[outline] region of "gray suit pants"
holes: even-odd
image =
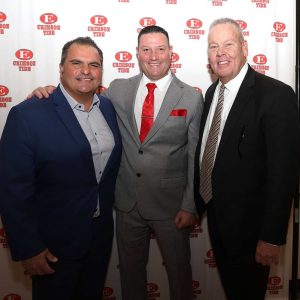
[[[192,274],[190,262],[190,245],[189,236],[190,228],[177,229],[173,220],[165,220],[159,221],[145,220],[140,214],[136,205],[133,210],[127,213],[119,211],[116,212],[116,228],[119,258],[122,292],[122,300],[144,300],[148,299],[147,292],[147,277],[146,268],[148,260],[150,240],[150,234],[154,230],[158,244],[168,276],[170,295],[170,300],[188,300],[193,299],[192,288]]]

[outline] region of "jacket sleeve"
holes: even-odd
[[[262,122],[264,132],[267,157],[266,199],[266,202],[263,221],[260,234],[260,239],[270,243],[280,245],[285,243],[290,212],[293,197],[299,176],[300,143],[299,139],[300,135],[297,104],[296,97],[292,89],[288,85],[283,85],[274,92],[272,104],[269,108]]]
[[[35,215],[35,200],[34,196],[36,188],[36,177],[34,164],[35,158],[34,151],[33,134],[18,107],[13,107],[9,113],[0,143],[0,212],[13,259],[16,260],[22,260],[36,255],[46,248],[42,241],[39,238]]]
[[[183,210],[194,213],[196,212],[194,194],[194,181],[195,159],[195,154],[199,135],[200,119],[202,114],[203,106],[203,98],[202,94],[197,94],[193,97],[193,101],[195,101],[195,108],[192,114],[193,114],[188,130],[188,161],[187,180],[187,184],[181,208]]]

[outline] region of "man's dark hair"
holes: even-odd
[[[68,42],[63,46],[62,51],[60,65],[63,65],[64,63],[69,49],[72,44],[87,45],[95,48],[98,52],[99,53],[101,66],[103,65],[103,53],[102,51],[93,40],[89,37],[79,37],[77,38],[72,40]]]
[[[141,36],[145,34],[154,33],[161,33],[165,35],[167,39],[167,40],[169,44],[169,36],[167,31],[163,28],[159,26],[153,25],[149,26],[147,26],[142,29],[139,33],[138,38],[138,44],[139,46],[140,38]]]

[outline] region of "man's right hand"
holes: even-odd
[[[43,87],[39,87],[34,90],[33,91],[33,92],[28,95],[27,98],[28,99],[34,96],[38,97],[40,99],[44,98],[48,98],[50,94],[52,94],[56,87],[51,85],[50,85]]]
[[[58,258],[53,255],[48,249],[46,249],[37,255],[28,259],[21,261],[22,265],[24,269],[24,274],[32,276],[33,275],[42,275],[51,274],[55,272],[49,265],[48,262],[50,262],[54,263],[58,261]]]

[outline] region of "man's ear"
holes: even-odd
[[[245,40],[244,39],[242,46],[244,57],[247,57],[248,55],[248,42]]]
[[[64,71],[64,67],[61,65],[59,65],[59,71],[60,75],[62,75]]]
[[[139,55],[138,54],[138,47],[136,47],[136,56],[137,60]]]

